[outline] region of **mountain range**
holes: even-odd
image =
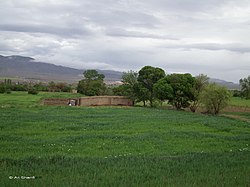
[[[10,78],[22,81],[40,81],[44,82],[53,81],[75,83],[82,79],[83,75],[84,69],[78,69],[61,66],[43,62],[39,62],[34,59],[35,58],[14,55],[10,56],[4,56],[0,55],[0,78]],[[108,70],[96,70],[100,73],[105,74],[105,82],[111,82],[120,81],[123,73],[118,71]],[[230,89],[239,89],[239,85],[234,83],[218,79],[210,78],[210,82],[214,82],[220,85],[226,86]]]
[[[4,56],[0,55],[0,77],[8,77],[16,79],[24,80],[43,81],[45,82],[50,81],[54,81],[67,82],[72,83],[77,82],[83,78],[84,69],[78,69],[61,66],[48,63],[40,62],[36,61],[34,58],[21,56]],[[119,81],[121,78],[123,72],[108,70],[98,70],[98,72],[104,74],[106,81]]]

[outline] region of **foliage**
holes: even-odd
[[[158,96],[162,99],[167,99],[169,103],[179,110],[183,108],[185,108],[189,106],[191,101],[193,97],[192,89],[194,85],[194,77],[193,77],[189,74],[172,74],[168,75],[159,82],[160,85],[156,85],[159,86],[158,91]],[[160,90],[161,88],[167,91],[167,93],[162,93]]]
[[[241,91],[241,96],[246,99],[250,99],[250,75],[246,78],[240,79],[239,83],[240,81]]]
[[[113,91],[115,95],[120,96],[128,96],[134,94],[130,92],[132,92],[130,85],[124,84],[122,85],[120,85],[113,88]]]
[[[138,78],[138,82],[140,82],[143,87],[147,89],[149,94],[149,98],[150,106],[152,107],[154,99],[154,91],[153,93],[154,84],[158,82],[157,81],[165,77],[165,71],[160,68],[149,66],[144,66],[139,72]]]
[[[131,71],[125,72],[123,73],[122,77],[122,81],[124,84],[131,85],[132,88],[134,84],[135,85],[138,81],[137,82],[138,77],[138,73],[134,71],[130,70]]]
[[[104,91],[105,93],[105,87],[106,89],[104,82],[101,80],[88,80],[84,79],[84,80],[79,81],[77,88],[77,92],[83,94],[87,96],[96,96],[103,95]]]
[[[91,69],[93,70],[88,70],[84,71],[84,73],[83,74],[85,79],[90,80],[102,80],[106,77],[102,74],[99,74],[98,71]]]
[[[123,85],[117,86],[119,87],[114,88],[114,93],[117,95],[126,96],[132,100],[135,101],[136,99],[136,94],[134,89],[134,85],[137,84],[138,73],[131,70],[132,71],[125,72],[123,73],[122,78]]]
[[[9,88],[8,87],[5,91],[5,93],[10,94],[11,93],[11,89]]]
[[[231,90],[231,93],[233,97],[241,97],[241,95],[242,95],[240,90]]]
[[[30,87],[28,90],[28,94],[37,95],[38,93],[38,92],[34,87]]]
[[[13,84],[12,87],[12,91],[28,91],[28,89],[29,85],[26,83],[21,83],[23,84],[19,83],[15,83],[17,84]]]
[[[6,87],[4,83],[0,83],[0,93],[5,93],[6,91]]]
[[[109,96],[114,96],[113,87],[107,86],[105,89],[103,94]]]
[[[146,101],[150,100],[150,93],[148,89],[144,87],[142,83],[138,82],[134,85],[133,89],[135,93],[136,101],[136,102],[140,102],[142,101],[144,106],[146,106]],[[153,107],[153,103],[151,103],[151,107]]]
[[[35,83],[33,86],[35,90],[40,91],[48,91],[49,89],[47,84],[39,82],[40,83]]]
[[[77,88],[77,92],[88,96],[93,96],[98,95],[96,96],[102,95],[105,93],[106,85],[105,87],[104,80],[105,76],[103,74],[99,74],[96,70],[87,70],[83,73],[84,75],[84,79],[79,81]]]
[[[214,84],[210,84],[206,87],[202,93],[201,99],[207,110],[207,112],[212,114],[215,115],[219,114],[220,111],[227,106],[230,100],[231,95],[229,91],[228,91],[226,87],[222,87],[213,83]]]
[[[154,93],[157,99],[161,100],[162,101],[166,100],[166,99],[170,100],[173,99],[174,95],[174,91],[172,87],[169,83],[167,78],[162,78],[164,79],[160,79],[154,86]]]
[[[195,77],[195,79],[194,84],[192,90],[192,96],[193,96],[191,100],[190,110],[193,112],[195,112],[200,104],[200,100],[201,94],[202,92],[209,83],[209,77],[207,75],[201,74]]]
[[[5,93],[10,94],[11,93],[12,85],[12,80],[10,79],[5,79],[4,82],[0,83],[0,93]]]

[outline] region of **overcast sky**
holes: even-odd
[[[188,72],[194,75],[204,73],[211,77],[237,82],[240,78],[247,77],[250,73],[250,0],[245,0],[2,0],[0,8],[0,55],[20,55],[29,56],[41,61],[77,68],[87,68],[110,69],[122,71],[133,70],[137,71],[146,65],[161,67],[168,73],[177,72]]]

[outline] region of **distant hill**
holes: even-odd
[[[18,80],[22,80],[45,81],[45,82],[52,81],[57,81],[73,83],[77,82],[83,78],[83,75],[84,69],[80,70],[63,66],[56,65],[43,62],[37,62],[34,58],[21,56],[4,56],[0,55],[0,78],[6,77],[10,77],[14,78]],[[122,76],[122,72],[110,70],[96,70],[100,73],[104,74],[106,82],[120,81]],[[211,78],[209,82],[214,82],[220,85],[225,86],[230,89],[239,89],[239,85],[234,83],[218,79]]]
[[[34,61],[36,60],[30,57],[16,56],[4,56],[0,55],[0,77],[12,77],[17,79],[45,81],[54,81],[73,82],[77,82],[82,79],[84,70],[81,70],[47,63]],[[104,74],[107,81],[117,81],[121,79],[122,73],[117,71],[107,70],[98,70],[99,72]]]
[[[219,85],[227,87],[229,89],[233,89],[231,90],[236,89],[240,89],[240,88],[239,84],[235,84],[235,83],[222,80],[213,78],[210,78],[209,82],[211,83],[215,83]]]

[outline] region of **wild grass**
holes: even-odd
[[[0,186],[246,186],[250,184],[250,153],[249,149],[250,141],[250,127],[249,123],[223,117],[216,117],[182,111],[155,109],[136,107],[60,107],[35,105],[42,97],[51,96],[45,94],[38,97],[27,95],[31,97],[32,102],[22,93],[15,93],[19,104],[12,107],[0,107]],[[8,105],[11,95],[0,95],[0,105]],[[34,175],[37,179],[9,179],[9,177],[17,177]]]

